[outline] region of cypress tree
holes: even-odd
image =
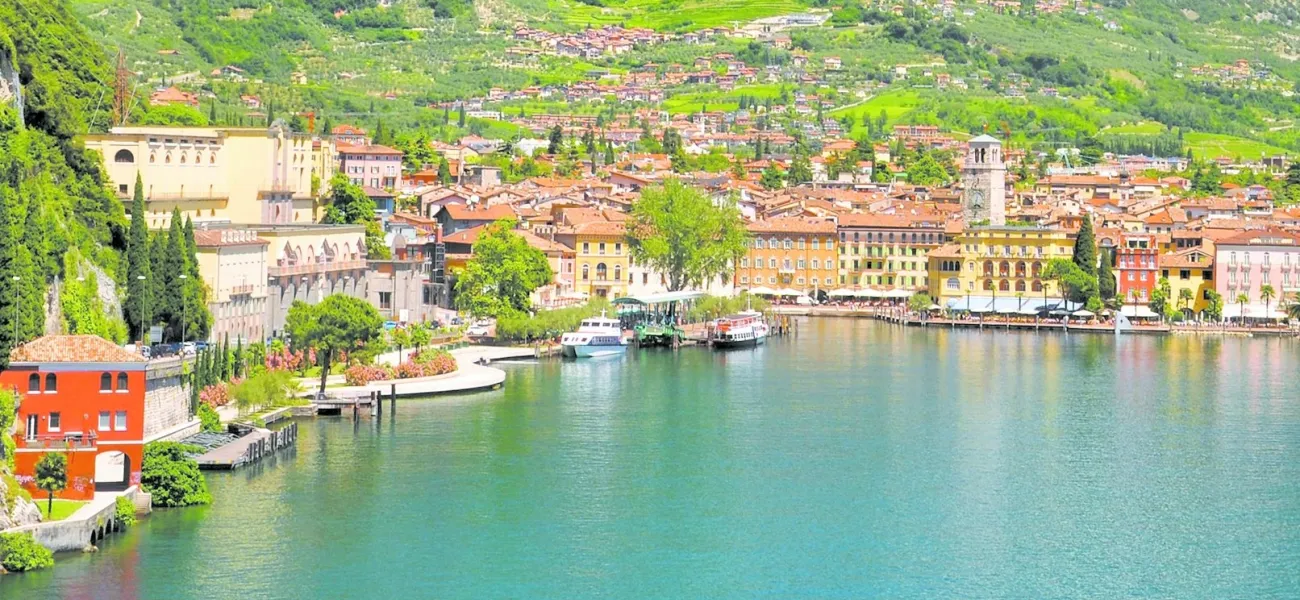
[[[182,335],[182,322],[189,307],[184,305],[188,281],[179,279],[179,275],[184,274],[189,277],[187,255],[188,244],[184,234],[181,215],[178,208],[174,208],[166,240],[164,260],[164,270],[159,277],[165,279],[163,295],[167,320],[169,339],[180,340]]]
[[[245,373],[245,364],[244,349],[242,343],[242,339],[237,340],[237,345],[234,351],[233,360],[233,366],[232,370],[234,376],[242,378]]]
[[[151,320],[152,297],[149,279],[151,271],[148,231],[146,225],[142,178],[138,172],[131,212],[131,220],[128,239],[127,260],[127,298],[125,308],[128,329],[132,334],[132,339],[142,339],[144,329]]]
[[[1097,252],[1091,220],[1089,215],[1085,214],[1075,242],[1073,262],[1090,275],[1095,276],[1097,272]]]
[[[44,327],[44,279],[35,266],[32,252],[25,246],[19,245],[14,251],[14,257],[8,277],[16,276],[20,278],[16,283],[17,303],[17,344],[42,335]]]
[[[459,109],[458,120],[458,127],[463,128],[466,126],[466,114],[465,105],[462,103]]]
[[[452,176],[449,167],[449,161],[444,157],[439,162],[437,172],[437,177],[440,184],[446,185],[452,183]]]
[[[152,301],[151,320],[146,323],[146,328],[158,322],[167,322],[170,317],[173,300],[166,283],[167,277],[166,232],[158,231],[150,233],[150,259],[151,277],[148,281],[151,285]]]
[[[13,322],[16,318],[17,290],[11,278],[16,274],[13,270],[13,258],[16,241],[9,233],[10,227],[10,217],[18,196],[11,187],[0,186],[0,324],[6,325],[0,328],[0,368],[7,366],[9,353],[15,344]]]
[[[1110,300],[1114,298],[1116,293],[1116,280],[1112,271],[1113,254],[1110,252],[1103,251],[1099,253],[1101,258],[1098,274],[1098,288],[1100,297],[1104,300]]]

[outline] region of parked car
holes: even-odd
[[[466,331],[466,335],[472,337],[483,337],[489,335],[489,329],[487,325],[483,324],[473,324]]]

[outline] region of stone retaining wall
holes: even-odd
[[[84,507],[73,517],[59,521],[47,522],[10,529],[5,533],[24,532],[30,533],[37,542],[54,552],[73,551],[80,551],[98,541],[111,532],[120,531],[121,526],[116,517],[116,502],[109,502],[93,511],[86,511]],[[122,494],[130,498],[140,513],[141,500],[147,502],[148,495],[140,491],[138,487],[133,486]]]

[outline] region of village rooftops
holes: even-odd
[[[339,154],[383,155],[395,155],[399,156],[404,155],[402,151],[389,147],[381,145],[341,145],[336,148]]]
[[[508,204],[498,204],[490,206],[455,204],[447,204],[442,206],[441,210],[448,218],[459,221],[473,220],[478,221],[493,221],[504,219],[515,218],[516,214]]]
[[[1271,227],[1261,230],[1248,230],[1217,242],[1221,245],[1277,245],[1300,246],[1300,235],[1275,227]]]
[[[836,232],[836,224],[828,219],[796,217],[776,217],[767,220],[757,221],[748,224],[747,229],[752,233],[795,233],[818,234],[832,234]]]
[[[270,241],[260,238],[253,230],[221,229],[217,230],[196,230],[194,234],[196,247],[244,246],[253,245],[268,245]]]
[[[108,363],[115,364],[148,362],[143,356],[130,352],[108,340],[94,335],[47,335],[33,340],[14,348],[10,353],[10,365],[49,364],[47,363]]]

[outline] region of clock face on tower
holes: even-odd
[[[985,199],[982,191],[976,190],[971,192],[971,204],[973,208],[978,209],[983,208]]]

